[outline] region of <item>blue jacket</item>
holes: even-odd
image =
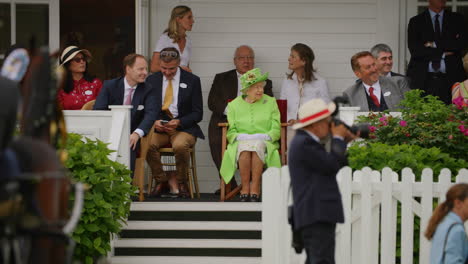
[[[131,132],[138,128],[144,131],[146,136],[153,125],[156,118],[155,90],[147,82],[138,84],[133,96],[132,101],[133,108],[131,110]],[[94,110],[109,110],[108,105],[123,105],[124,95],[124,77],[104,81],[103,87],[97,98],[94,106]]]
[[[332,149],[331,153],[327,153],[323,146],[312,138],[308,133],[303,130],[298,130],[290,145],[288,156],[288,165],[290,173],[294,203],[293,211],[294,213],[294,228],[298,230],[309,225],[319,222],[340,223],[344,222],[344,217],[341,196],[336,179],[336,175],[340,168],[347,164],[347,159],[345,155],[346,148],[346,144],[343,140],[337,139],[332,139]]]
[[[468,241],[462,220],[458,215],[450,211],[438,225],[432,239],[430,262],[432,264],[464,264],[468,259]],[[445,247],[445,258],[443,263],[442,260],[444,249],[444,245],[446,237],[448,238]],[[447,236],[448,230],[452,224],[455,224],[450,230]]]
[[[204,139],[204,135],[198,124],[203,119],[203,104],[201,88],[201,82],[199,77],[180,68],[180,83],[185,83],[188,87],[179,89],[178,98],[178,117],[176,118],[180,120],[180,125],[176,130],[186,132],[198,138]],[[146,81],[154,87],[156,95],[155,105],[157,110],[156,119],[157,120],[163,119],[165,114],[161,111],[163,99],[162,98],[163,86],[162,88],[163,80],[163,76],[161,72],[158,72],[149,76]]]

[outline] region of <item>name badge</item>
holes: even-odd
[[[392,92],[388,91],[384,93],[385,98],[386,97],[391,95],[391,93]]]
[[[180,88],[187,88],[187,84],[183,83],[180,83],[179,87],[180,85]]]

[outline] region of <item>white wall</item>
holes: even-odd
[[[150,51],[154,48],[159,36],[167,26],[171,10],[176,5],[183,4],[191,7],[195,18],[195,23],[191,35],[193,46],[193,52],[190,65],[194,73],[201,77],[205,108],[205,114],[201,126],[206,136],[209,118],[211,114],[206,104],[212,81],[216,73],[222,72],[233,68],[232,59],[234,49],[241,44],[247,44],[253,47],[256,53],[256,66],[270,73],[270,78],[273,82],[274,95],[279,95],[281,82],[285,75],[290,47],[297,42],[305,43],[313,49],[316,57],[315,65],[319,74],[328,81],[331,96],[340,95],[355,79],[350,67],[350,57],[356,52],[370,49],[375,43],[384,42],[391,46],[395,54],[399,53],[399,27],[400,0],[296,0],[292,1],[280,0],[237,0],[188,0],[184,1],[164,0],[150,0]],[[197,158],[200,183],[203,192],[212,192],[218,185],[217,172],[212,162],[207,140],[198,140],[197,145]],[[395,66],[398,66],[398,56],[394,56]]]

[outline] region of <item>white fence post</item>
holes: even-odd
[[[422,189],[421,200],[421,207],[420,226],[419,255],[420,263],[429,263],[430,249],[431,244],[424,236],[424,232],[426,228],[433,211],[433,170],[427,168],[422,171],[421,184]]]

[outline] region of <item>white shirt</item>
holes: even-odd
[[[180,66],[189,66],[190,59],[192,51],[192,45],[190,37],[186,34],[186,44],[184,49],[182,53],[180,49],[178,43],[173,43],[173,39],[169,38],[167,32],[162,34],[157,43],[154,52],[159,52],[163,49],[169,47],[173,47],[177,49],[179,51],[180,55]]]
[[[434,31],[435,31],[435,16],[438,14],[439,16],[439,21],[441,35],[443,33],[442,31],[442,27],[444,14],[444,10],[443,9],[440,13],[437,13],[429,9],[429,11],[431,18],[432,23]],[[443,54],[441,58],[439,71],[443,73],[446,73],[445,56],[445,54]],[[429,61],[428,70],[430,72],[437,72],[433,69],[432,65],[432,61]],[[434,42],[435,47],[437,46]]]
[[[296,74],[293,74],[292,79],[284,78],[281,89],[280,99],[286,99],[288,111],[287,112],[287,120],[298,119],[298,110],[302,104],[315,98],[319,98],[324,100],[327,104],[331,101],[329,95],[329,93],[326,81],[321,77],[315,73],[316,80],[312,81],[303,83],[303,96],[301,97],[299,93],[299,83]]]
[[[242,88],[240,77],[243,75],[236,70],[237,78],[237,96],[243,95],[242,94],[241,90]],[[228,105],[226,105],[226,107],[224,111],[224,115],[227,115]]]
[[[129,94],[132,88],[133,89],[137,90],[136,89],[138,85],[138,84],[134,86],[133,87],[129,85],[127,79],[126,81],[126,77],[124,77],[124,98],[122,104],[124,104],[126,99]],[[134,132],[138,134],[140,137],[140,138],[144,136],[145,135],[144,131],[139,128],[136,128]],[[131,98],[132,98],[132,101],[135,93],[135,91],[134,91]]]
[[[381,100],[381,87],[379,81],[378,81],[371,86],[368,85],[363,82],[363,84],[366,90],[367,95],[371,96],[370,95],[370,90],[369,92],[370,87],[373,87],[374,89],[373,93],[377,98],[380,104]]]
[[[389,78],[392,77],[391,72],[389,72],[384,76]]]
[[[180,75],[181,73],[180,68],[177,68],[177,71],[175,75],[172,80],[173,94],[173,98],[172,102],[169,107],[169,109],[175,119],[178,115],[178,106],[177,108],[178,102],[178,97],[180,81]],[[169,81],[163,74],[163,84],[162,99],[163,104],[167,87],[169,83]]]

